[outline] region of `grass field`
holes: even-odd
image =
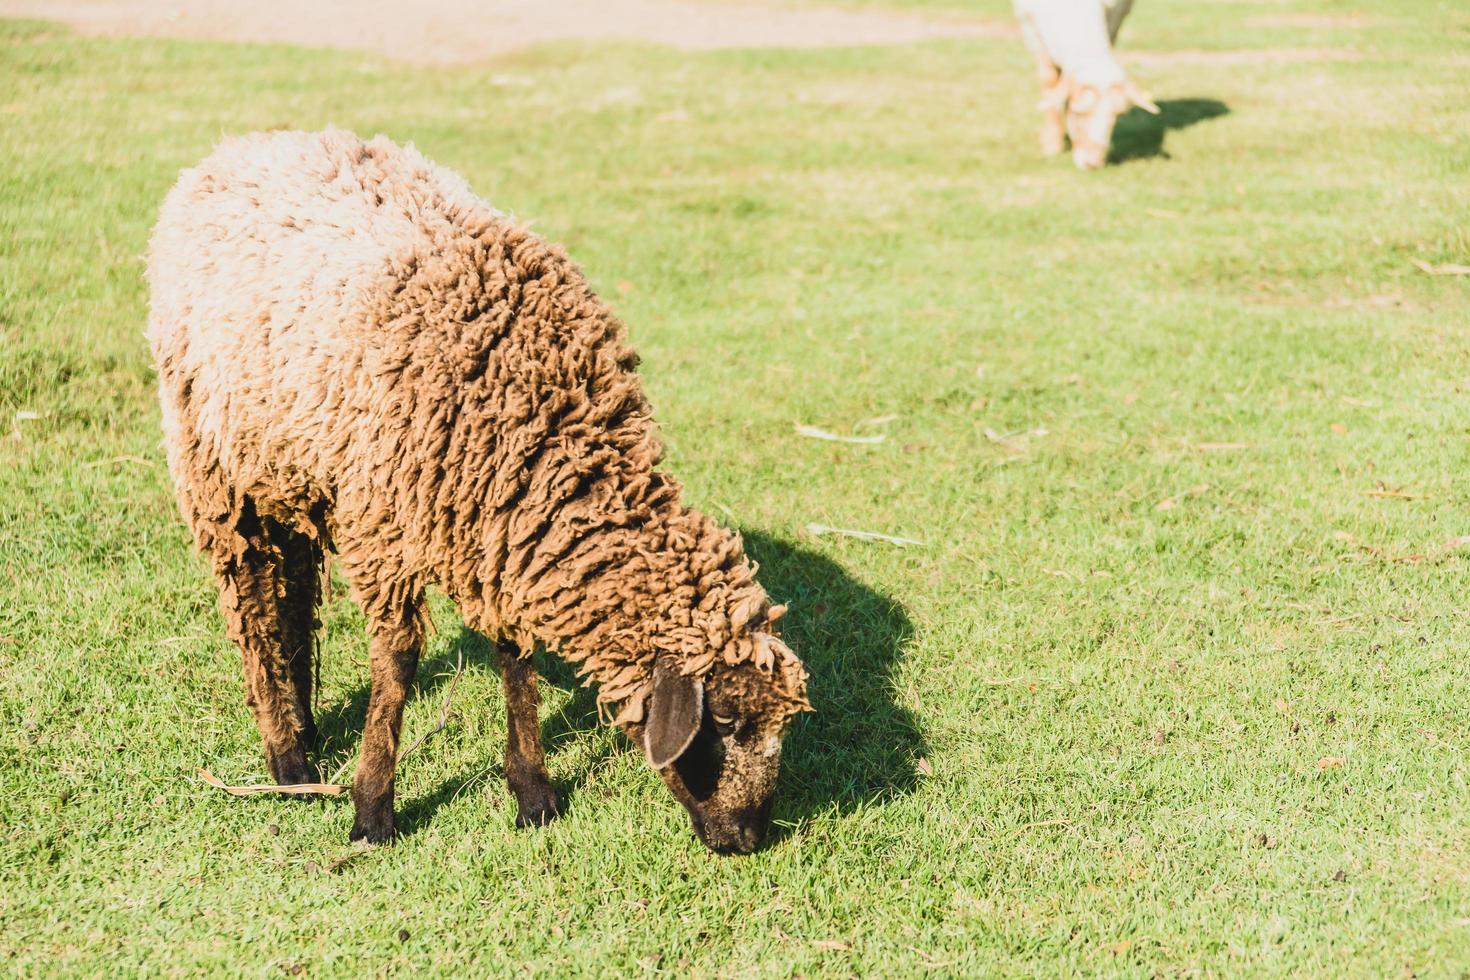
[[[1465,612],[1470,533],[1470,277],[1429,276],[1413,263],[1470,262],[1470,10],[1448,0],[1253,3],[1149,0],[1124,30],[1136,74],[1165,112],[1120,123],[1117,166],[1087,176],[1036,154],[1033,76],[1014,38],[891,49],[686,53],[629,45],[547,47],[474,68],[424,69],[361,54],[175,42],[86,40],[39,22],[0,23],[0,968],[20,974],[522,972],[550,975],[1460,975],[1470,969],[1470,625]],[[347,847],[348,802],[229,798],[199,783],[197,766],[242,783],[266,774],[209,578],[175,511],[159,444],[140,257],[157,206],[175,176],[227,132],[333,124],[411,141],[571,250],[628,324],[689,499],[742,529],[811,672],[817,710],[789,738],[774,842],[749,859],[718,859],[694,840],[683,811],[561,671],[545,691],[546,736],[567,816],[546,830],[517,832],[499,769],[505,718],[491,658],[442,600],[404,738],[432,726],[457,657],[468,662],[448,726],[400,770],[401,841],[366,853]],[[325,618],[323,713],[328,775],[352,757],[367,692],[362,619],[340,589]],[[920,548],[810,536],[809,522],[906,535]],[[876,446],[799,438],[793,424],[886,435]]]

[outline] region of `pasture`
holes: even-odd
[[[994,34],[883,47],[687,51],[626,41],[548,43],[468,65],[419,66],[360,51],[81,35],[42,20],[0,20],[0,965],[18,975],[442,973],[568,975],[1458,975],[1470,969],[1470,617],[1470,275],[1439,274],[1470,262],[1470,10],[1448,0],[1140,0],[1120,39],[1128,68],[1164,111],[1120,120],[1112,165],[1091,175],[1038,155],[1033,71],[1003,3],[896,3],[937,18],[991,17]],[[547,657],[542,725],[565,816],[547,829],[518,831],[501,772],[505,714],[491,646],[459,625],[443,597],[403,728],[406,743],[433,728],[460,660],[448,721],[399,771],[400,840],[390,848],[350,848],[348,799],[232,798],[199,782],[200,766],[236,784],[264,780],[266,768],[208,573],[177,514],[160,445],[141,256],[163,193],[225,133],[330,124],[410,142],[570,251],[629,327],[676,472],[691,502],[741,530],[811,676],[814,706],[789,737],[772,841],[750,858],[716,858],[626,739],[598,723],[593,697]],[[368,691],[363,621],[339,579],[322,614],[323,775],[350,772]],[[918,540],[908,547],[811,533],[810,523]],[[797,424],[882,441],[844,444],[800,436]]]

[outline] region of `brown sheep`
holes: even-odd
[[[157,364],[168,459],[182,513],[212,563],[227,629],[242,651],[247,690],[274,778],[283,785],[313,781],[312,648],[325,551],[335,552],[371,627],[371,693],[353,788],[353,840],[386,841],[394,834],[394,773],[402,711],[422,644],[426,585],[444,588],[470,627],[498,639],[507,703],[506,777],[524,827],[558,815],[540,741],[532,648],[539,642],[574,664],[690,814],[698,836],[715,851],[750,852],[765,836],[785,728],[807,705],[805,668],[772,627],[783,608],[771,606],[736,535],[682,504],[679,482],[655,468],[663,453],[623,329],[566,254],[488,206],[461,178],[381,136],[365,144],[348,131],[257,133],[226,141],[196,168],[184,171],[165,201],[151,240],[149,337]]]

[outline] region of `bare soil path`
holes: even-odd
[[[648,41],[687,49],[849,46],[910,43],[941,38],[964,38],[1010,34],[1011,25],[979,18],[937,18],[905,13],[811,8],[785,9],[751,3],[712,3],[669,0],[423,0],[412,4],[383,0],[157,0],[0,0],[0,16],[23,16],[59,21],[89,35],[187,38],[374,50],[400,60],[431,64],[467,63],[541,42],[601,38]]]

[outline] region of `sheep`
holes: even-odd
[[[425,588],[435,584],[455,602],[467,626],[495,638],[507,704],[506,776],[521,826],[541,825],[559,814],[539,735],[533,647],[541,643],[597,685],[599,705],[631,737],[689,814],[698,837],[713,851],[749,853],[766,835],[784,733],[807,702],[805,668],[774,625],[785,609],[771,604],[737,535],[683,504],[681,484],[657,468],[663,453],[624,329],[566,254],[475,196],[462,177],[381,136],[366,142],[347,131],[257,133],[224,141],[168,193],[151,238],[149,339],[157,366],[167,458],[181,512],[211,563],[228,634],[242,652],[246,691],[277,783],[311,782],[313,641],[325,556],[332,551],[369,623],[371,690],[353,788],[353,841],[384,842],[394,837],[394,774],[403,706],[417,666],[425,628]]]
[[[1043,125],[1040,138],[1043,155],[1054,156],[1063,151],[1067,137],[1071,139],[1073,163],[1080,169],[1096,169],[1104,165],[1117,117],[1134,104],[1154,115],[1160,108],[1128,78],[1111,49],[1122,22],[1131,8],[1133,0],[1013,0],[1024,40],[1035,59],[1042,92]]]

